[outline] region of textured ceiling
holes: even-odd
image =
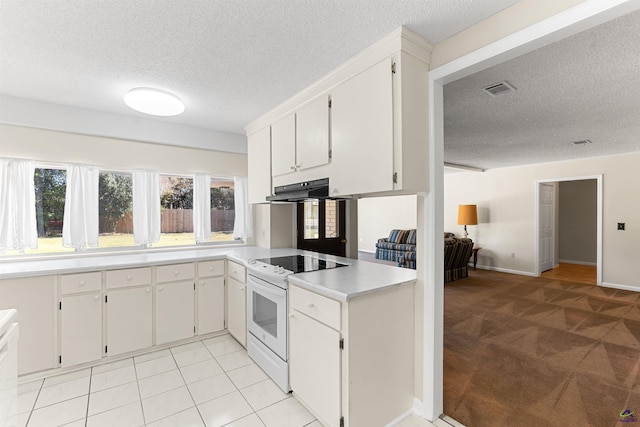
[[[402,25],[432,42],[438,42],[500,11],[518,0],[149,0],[124,0],[90,1],[76,0],[38,1],[0,0],[0,94],[57,104],[137,117],[150,118],[127,108],[121,98],[132,87],[149,86],[167,90],[179,96],[186,103],[186,112],[182,116],[160,119],[167,122],[227,132],[242,133],[245,125],[312,83],[342,63]]]
[[[635,12],[449,84],[444,87],[445,111],[445,161],[485,169],[640,151],[640,12]],[[503,79],[516,87],[517,91],[494,97],[488,95],[481,89]],[[591,139],[591,144],[575,146],[570,142]]]

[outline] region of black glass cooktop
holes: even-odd
[[[323,260],[309,256],[297,255],[292,256],[275,257],[256,260],[268,264],[282,267],[285,269],[297,273],[314,271],[347,266],[346,264],[341,264],[333,261]]]

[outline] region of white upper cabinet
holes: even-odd
[[[266,197],[271,195],[271,128],[268,126],[252,134],[247,137],[248,163],[248,197],[249,203],[262,203],[266,202]]]
[[[271,125],[272,139],[272,150],[271,154],[272,168],[272,173],[274,177],[309,169],[329,163],[329,95],[324,95],[303,106],[294,113],[276,121]]]
[[[329,95],[319,97],[319,98],[303,107],[296,112],[296,163],[297,169],[302,170],[322,165],[329,163]]]
[[[411,31],[401,27],[386,37],[341,65],[315,83],[248,125],[246,129],[249,135],[266,126],[273,126],[272,153],[273,171],[270,185],[277,186],[329,177],[330,196],[410,194],[429,191],[428,155],[429,151],[428,78],[430,57],[433,46]],[[252,163],[250,151],[249,169]]]
[[[296,171],[296,118],[294,113],[275,122],[271,126],[272,141],[271,160],[272,175],[277,176]]]
[[[393,176],[394,172],[393,155],[393,103],[392,60],[387,58],[339,85],[332,92],[332,162],[330,182],[330,196],[337,196],[368,193],[393,190]]]

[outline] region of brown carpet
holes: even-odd
[[[445,284],[444,349],[444,413],[469,427],[480,426],[640,426],[640,293],[541,278],[536,278],[479,270],[470,272],[470,277]],[[624,409],[637,410],[635,417],[620,417]]]

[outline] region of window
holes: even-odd
[[[311,200],[307,200],[303,202],[304,208],[304,239],[319,239],[319,202],[316,198]]]
[[[74,248],[65,248],[62,244],[62,230],[64,213],[67,173],[65,169],[43,168],[36,168],[34,175],[35,201],[36,207],[36,220],[38,236],[38,247],[36,250],[28,249],[24,253],[72,252]]]
[[[212,180],[211,185],[211,241],[232,241],[235,221],[234,188],[234,182],[225,180]]]
[[[193,178],[177,176],[161,175],[160,180],[161,227],[160,241],[153,246],[165,246],[194,245],[193,220]]]
[[[134,246],[132,208],[132,178],[131,174],[105,172],[99,174],[99,247],[119,247]]]

